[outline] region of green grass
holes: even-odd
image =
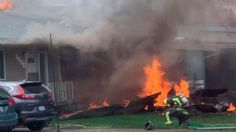
[[[62,126],[63,125],[70,124],[83,125],[87,126],[89,128],[143,128],[145,123],[150,120],[151,121],[152,121],[156,129],[157,128],[161,128],[159,129],[166,128],[182,128],[177,125],[177,121],[175,119],[172,126],[165,126],[164,121],[165,123],[165,118],[159,114],[155,113],[142,113],[144,114],[130,115],[118,115],[103,117],[98,117],[82,119],[67,120],[61,121]],[[208,114],[200,117],[194,117],[190,118],[190,124],[193,125],[236,125],[236,114],[225,115],[219,114]]]
[[[201,117],[197,117],[190,119],[190,123],[194,125],[211,126],[220,126],[225,125],[225,126],[229,125],[232,126],[236,126],[236,114],[206,114]]]

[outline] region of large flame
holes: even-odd
[[[144,69],[146,77],[145,87],[139,95],[141,97],[143,97],[151,95],[158,93],[160,93],[159,97],[155,100],[157,102],[153,105],[156,106],[165,106],[164,104],[164,100],[168,98],[168,95],[171,89],[171,82],[168,81],[165,77],[165,73],[162,69],[161,63],[160,62],[157,58],[153,58],[152,63],[152,64],[145,67]],[[174,88],[176,95],[180,93],[182,93],[184,96],[189,97],[189,83],[186,81],[182,79],[179,84],[175,84]]]
[[[0,1],[0,10],[6,10],[11,9],[13,4],[12,4],[11,0],[2,0],[4,1]]]
[[[187,82],[188,81],[182,80],[181,79],[180,84],[175,84],[174,88],[176,95],[180,93],[182,93],[185,97],[189,97],[189,83]]]
[[[151,95],[157,93],[161,93],[159,97],[156,100],[155,106],[164,106],[164,101],[167,97],[170,90],[171,90],[171,86],[169,82],[165,80],[165,73],[162,69],[161,65],[158,59],[156,58],[154,58],[151,65],[145,67],[144,69],[146,76],[145,88],[143,90],[139,95],[141,97],[143,97]]]
[[[232,102],[227,110],[228,111],[236,111],[236,108],[233,104]]]

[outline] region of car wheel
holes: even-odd
[[[28,129],[30,129],[32,131],[40,131],[44,128],[45,124],[44,122],[31,122],[33,123],[28,123],[27,125]]]

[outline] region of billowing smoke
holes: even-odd
[[[88,103],[93,102],[101,103],[105,99],[106,99],[112,102],[120,102],[124,99],[134,99],[143,87],[145,79],[143,67],[151,62],[152,57],[157,56],[162,60],[163,66],[167,72],[168,79],[178,79],[185,74],[182,65],[182,59],[180,54],[176,51],[170,49],[172,41],[175,39],[178,27],[183,24],[197,24],[204,23],[205,16],[201,16],[202,20],[198,22],[194,21],[192,17],[189,13],[196,16],[197,15],[190,11],[196,10],[195,4],[192,3],[201,4],[197,7],[204,7],[200,2],[170,1],[140,1],[136,0],[123,3],[123,5],[119,7],[119,11],[114,12],[113,14],[95,28],[91,28],[80,34],[71,35],[68,42],[75,46],[78,50],[70,46],[59,46],[63,55],[62,61],[65,66],[64,72],[68,75],[64,77],[70,80],[76,79],[78,84],[74,84],[78,87],[77,92],[80,93],[80,101]]]
[[[179,30],[182,25],[204,25],[208,23],[211,14],[208,10],[212,8],[212,1],[200,0],[110,0],[78,0],[64,6],[59,12],[50,12],[54,15],[51,21],[46,21],[50,15],[40,22],[36,21],[29,24],[26,29],[26,33],[21,38],[21,42],[27,43],[37,39],[48,39],[48,34],[52,32],[54,41],[60,53],[63,66],[62,69],[64,75],[63,80],[74,80],[76,91],[79,95],[78,100],[84,103],[96,102],[98,103],[105,99],[113,103],[121,102],[124,99],[134,99],[143,87],[145,77],[143,71],[143,67],[149,63],[153,56],[158,56],[163,64],[163,68],[167,71],[167,75],[168,79],[174,79],[179,78],[185,74],[181,66],[182,62],[181,54],[171,48]],[[54,5],[59,7],[63,5]]]
[[[159,41],[159,39],[166,39],[165,35],[168,32],[174,33],[171,30],[177,31],[179,24],[201,24],[206,22],[210,14],[206,15],[207,11],[211,2],[207,2],[202,0],[196,2],[193,0],[187,1],[185,0],[181,0],[177,2],[173,0],[149,0],[145,1],[141,0],[99,0],[74,0],[66,2],[62,0],[57,1],[53,0],[50,2],[42,1],[37,3],[24,0],[24,3],[16,1],[17,9],[15,12],[21,12],[17,14],[28,14],[24,15],[33,19],[25,28],[26,32],[21,35],[20,41],[27,43],[34,40],[35,38],[40,39],[48,39],[49,33],[53,34],[54,38],[56,42],[64,42],[72,44],[78,47],[93,49],[102,48],[109,48],[110,44],[115,39],[120,41],[130,39],[135,40],[139,39],[141,41],[148,41],[154,39],[151,37],[156,37],[155,32],[164,35],[159,38],[153,38]],[[44,5],[50,5],[49,9],[44,6],[43,10],[37,7],[35,11],[35,4]],[[170,29],[161,29],[167,26],[170,26]]]

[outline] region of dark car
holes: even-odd
[[[16,113],[14,107],[15,109],[15,102],[12,96],[8,94],[5,90],[1,89],[0,90],[0,130],[3,131],[10,131],[17,125],[18,119],[18,115]]]
[[[54,105],[51,92],[47,87],[40,82],[0,82],[0,88],[4,89],[13,96],[13,98],[16,103],[16,113],[18,114],[19,118],[19,125],[27,126],[30,130],[35,131],[39,131],[43,129],[47,123],[49,123],[54,117],[56,113],[54,109]]]

